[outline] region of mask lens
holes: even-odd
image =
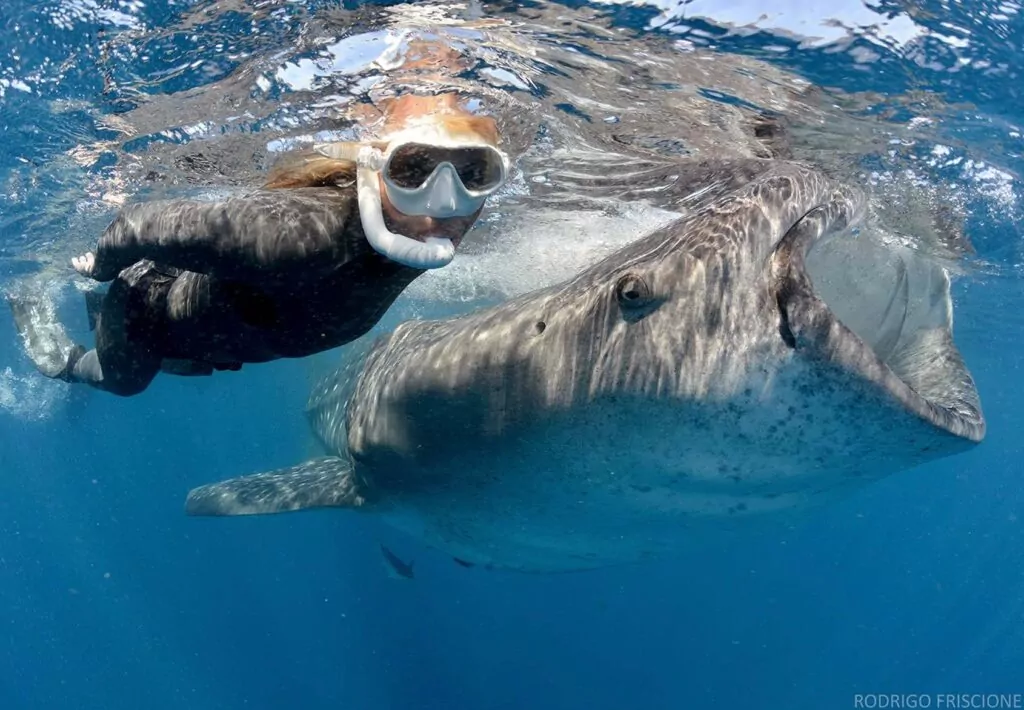
[[[386,169],[388,178],[401,188],[412,189],[419,188],[442,162],[451,162],[466,189],[473,191],[479,191],[491,189],[499,185],[503,178],[503,163],[498,151],[489,147],[450,148],[419,144],[406,144],[398,147],[392,154]]]
[[[489,190],[498,186],[503,178],[503,166],[500,154],[495,149],[479,147],[457,149],[450,151],[449,161],[453,164],[463,184],[468,190],[477,191]]]

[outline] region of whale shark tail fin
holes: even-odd
[[[232,516],[269,514],[318,508],[358,508],[364,504],[351,464],[346,460],[336,457],[321,457],[291,467],[263,473],[235,478],[198,487],[189,492],[186,503],[186,513],[191,516]]]

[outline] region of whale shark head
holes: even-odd
[[[449,320],[405,322],[315,389],[308,410],[314,428],[335,459],[198,489],[190,497],[190,512],[219,515],[336,506],[376,511],[394,525],[470,563],[536,571],[578,569],[637,560],[705,538],[699,533],[756,529],[910,467],[967,449],[984,438],[985,423],[973,381],[953,341],[949,278],[939,265],[908,249],[892,247],[870,230],[865,193],[800,164],[772,163],[768,170],[722,181],[703,163],[702,206],[626,246],[564,283]]]
[[[948,278],[942,269],[920,257],[855,234],[867,208],[864,194],[802,166],[785,166],[635,242],[567,282],[474,314],[443,321],[409,321],[379,343],[365,368],[349,413],[349,447],[359,456],[396,455],[414,462],[445,455],[445,448],[464,449],[467,439],[502,438],[509,429],[608,403],[628,407],[631,402],[709,408],[762,407],[782,396],[801,398],[809,386],[788,381],[811,377],[848,380],[851,398],[872,394],[896,405],[954,439],[981,440],[985,427],[973,382],[951,340],[952,314]],[[882,417],[864,416],[863,426]],[[789,425],[800,419],[787,411]],[[811,409],[806,399],[798,409]]]

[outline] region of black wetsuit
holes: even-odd
[[[355,189],[319,187],[259,191],[217,202],[183,200],[142,203],[125,208],[107,228],[97,244],[93,279],[112,282],[96,314],[96,349],[87,352],[80,346],[65,348],[60,372],[48,372],[40,364],[41,352],[55,353],[32,318],[19,314],[16,299],[10,302],[32,358],[45,373],[128,397],[144,390],[160,370],[176,374],[202,374],[280,358],[301,357],[343,345],[370,331],[408,284],[424,271],[394,263],[373,250],[365,238],[359,218]]]

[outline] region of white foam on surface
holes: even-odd
[[[678,214],[637,203],[612,213],[595,211],[540,209],[514,214],[502,214],[499,218],[477,226],[467,237],[453,261],[443,268],[429,272],[415,280],[406,291],[404,297],[427,302],[464,304],[482,300],[504,299],[565,281],[629,243],[676,218]]]

